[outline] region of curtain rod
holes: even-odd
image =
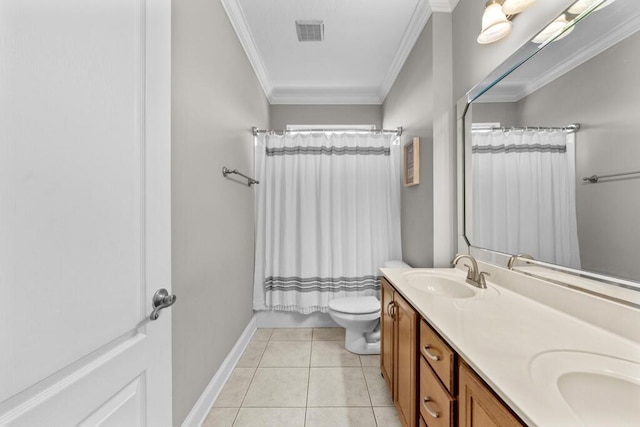
[[[575,133],[579,131],[580,127],[580,123],[576,123],[561,127],[552,127],[536,126],[514,127],[492,127],[472,129],[472,131],[496,131],[500,130],[505,132],[508,131],[516,131],[521,130],[525,131],[530,130],[558,130],[565,131],[569,133]]]
[[[396,130],[382,129],[375,129],[371,130],[363,129],[342,129],[338,128],[334,129],[326,128],[296,129],[270,130],[265,130],[256,128],[258,127],[253,127],[252,130],[254,136],[256,136],[260,133],[282,133],[280,134],[288,133],[311,132],[317,132],[321,133],[326,132],[351,132],[374,133],[390,133],[397,134],[399,137],[403,132],[403,128],[399,126]]]

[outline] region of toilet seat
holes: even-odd
[[[351,297],[337,298],[330,301],[328,305],[330,309],[340,313],[351,314],[369,314],[379,312],[381,307],[378,299],[372,296],[365,296],[363,297]]]

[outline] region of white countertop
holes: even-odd
[[[634,378],[640,378],[640,343],[634,341],[518,294],[487,279],[488,290],[473,289],[478,294],[471,298],[457,299],[430,294],[410,285],[406,274],[418,272],[431,272],[464,281],[466,273],[458,269],[394,269],[384,268],[380,271],[408,301],[443,337],[451,346],[527,424],[547,427],[588,425],[596,421],[581,419],[555,389],[544,370],[551,366],[558,365],[549,354],[535,358],[544,353],[561,351],[587,353],[595,357],[614,358],[632,369]],[[638,422],[640,426],[640,396],[638,396]],[[557,353],[560,365],[562,356],[567,353]],[[627,327],[637,329],[640,325],[636,324]],[[615,420],[611,420],[613,425],[620,426]],[[614,396],[602,396],[605,400]]]

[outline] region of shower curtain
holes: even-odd
[[[576,268],[580,268],[580,261],[577,230],[575,186],[575,134],[559,130],[478,130],[472,132],[472,176],[473,180],[472,197],[472,244],[510,254],[526,253],[539,260]]]
[[[254,295],[254,310],[294,311],[302,313],[327,312],[329,300],[337,297],[375,295],[379,292],[379,269],[385,260],[401,258],[400,229],[400,149],[398,136],[384,133],[358,132],[298,132],[281,135],[273,133],[259,134],[256,138],[256,172],[259,178],[256,195],[256,237]]]

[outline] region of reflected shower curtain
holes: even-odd
[[[497,130],[493,131],[480,130],[472,132],[472,173],[473,177],[472,200],[472,239],[474,245],[510,254],[527,253],[539,260],[576,268],[580,268],[580,263],[577,230],[575,186],[575,134],[557,130]]]
[[[301,313],[328,312],[328,301],[336,297],[375,295],[379,292],[379,269],[387,259],[401,259],[400,230],[400,157],[399,138],[395,135],[365,132],[302,133],[260,134],[256,137],[256,170],[260,183],[257,187],[256,240],[254,289],[254,310],[296,311]]]

